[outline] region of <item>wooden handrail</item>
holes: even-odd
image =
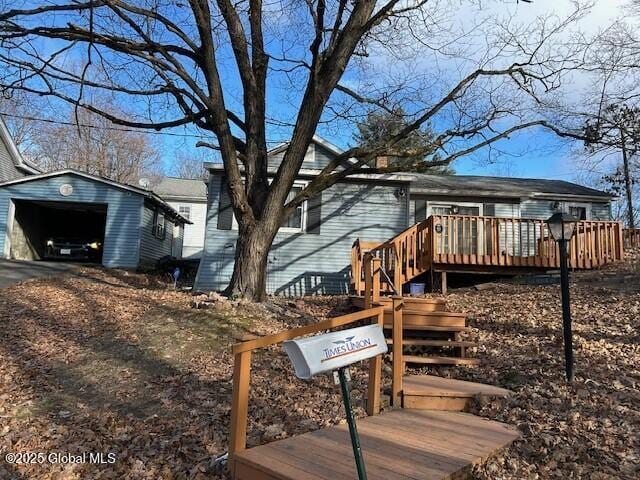
[[[368,283],[370,287],[368,296],[370,308],[364,310],[319,322],[315,324],[300,327],[233,345],[234,364],[231,416],[231,425],[228,466],[233,474],[235,468],[234,455],[246,448],[247,424],[251,367],[251,357],[254,350],[278,344],[285,341],[358,322],[371,319],[382,328],[384,324],[384,306],[374,305],[380,298],[380,271],[379,260],[368,256],[365,260],[365,267],[370,273]],[[367,415],[374,415],[380,412],[380,400],[382,356],[378,355],[369,360],[367,407]]]
[[[317,323],[296,328],[259,338],[239,343],[233,345],[232,350],[234,354],[258,349],[281,343],[285,341],[335,328],[376,316],[385,308],[380,306],[321,321]]]

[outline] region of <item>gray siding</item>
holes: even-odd
[[[492,203],[494,211],[494,216],[504,218],[516,218],[520,217],[520,204],[498,203]]]
[[[522,217],[525,218],[547,219],[557,211],[553,209],[554,200],[538,200],[528,199],[522,202]],[[611,218],[610,202],[591,202],[587,201],[581,202],[576,202],[590,205],[590,210],[591,220],[610,220]],[[574,202],[560,202],[560,209],[568,208],[567,204],[576,203]]]
[[[18,169],[15,165],[4,142],[0,138],[0,182],[11,180],[24,177],[26,175]]]
[[[184,241],[185,231],[185,225],[179,225],[177,229],[177,233],[178,235],[174,237],[173,242],[172,252],[172,256],[178,258],[182,258],[183,256]]]
[[[311,143],[306,154],[303,162],[302,169],[306,169],[319,170],[323,168],[333,159],[335,155],[320,145],[315,143]],[[284,151],[269,157],[269,168],[277,168],[282,161],[284,153]]]
[[[291,295],[330,294],[347,293],[351,246],[357,237],[367,240],[385,240],[405,229],[407,204],[404,198],[397,199],[394,194],[399,184],[378,185],[351,182],[337,184],[322,193],[322,224],[318,235],[306,233],[278,233],[269,255],[267,290],[271,293]],[[235,242],[237,235],[236,230],[217,230],[218,205],[221,183],[220,176],[211,176],[209,197],[210,205],[208,213],[204,253],[196,280],[196,288],[203,290],[221,290],[228,284],[233,268]]]
[[[600,220],[602,221],[611,220],[611,203],[593,203],[591,207],[592,215],[592,220]]]
[[[134,268],[138,265],[139,253],[139,235],[142,200],[141,196],[98,182],[72,175],[62,175],[60,176],[0,187],[0,254],[5,253],[5,242],[9,216],[9,207],[11,199],[60,201],[108,204],[105,233],[103,260],[103,266],[112,267]],[[69,184],[73,186],[73,193],[66,197],[60,195],[59,190],[62,184]]]
[[[140,264],[144,266],[151,267],[155,266],[157,260],[163,257],[171,256],[172,252],[173,232],[173,223],[167,218],[165,218],[165,235],[164,239],[157,238],[153,233],[153,223],[155,211],[155,207],[146,203],[142,206],[142,221],[140,225]]]
[[[542,219],[547,220],[555,211],[552,206],[553,202],[552,200],[540,200],[528,199],[521,202],[521,218]]]
[[[315,155],[313,161],[313,166],[307,168],[321,169],[328,165],[335,156],[334,154],[320,145],[315,144]]]

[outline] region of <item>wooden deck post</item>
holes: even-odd
[[[369,368],[368,395],[366,408],[368,416],[377,415],[380,411],[381,372],[382,368],[382,355],[377,355],[369,360]],[[377,324],[382,328],[384,324],[384,309],[381,307],[377,317]]]
[[[248,409],[250,380],[251,360],[251,350],[241,352],[234,354],[234,361],[233,384],[232,394],[231,425],[228,466],[233,475],[235,466],[234,459],[234,454],[246,448],[246,438]]]
[[[441,291],[443,295],[447,295],[447,273],[446,271],[442,271],[441,274]]]
[[[371,308],[372,304],[373,277],[372,274],[372,263],[371,254],[365,254],[363,259],[364,265],[364,308],[367,309]]]
[[[402,383],[402,379],[404,372],[403,349],[403,298],[400,296],[394,296],[392,300],[393,323],[392,326],[392,348],[393,352],[392,359],[392,396],[391,400],[394,407],[401,407]]]
[[[402,274],[401,255],[400,246],[398,243],[394,243],[394,250],[393,248],[394,256],[394,279],[393,277],[394,288],[398,294],[402,294],[403,282]]]
[[[371,300],[374,304],[380,301],[381,279],[381,259],[376,257],[372,259],[371,265],[372,271],[372,289]]]

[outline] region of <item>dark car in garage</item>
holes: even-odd
[[[96,239],[55,237],[47,239],[44,252],[44,259],[88,260],[93,261],[100,261],[102,254],[102,242]]]

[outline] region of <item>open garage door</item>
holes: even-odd
[[[13,200],[15,207],[13,227],[11,233],[10,258],[27,260],[54,259],[89,262],[101,262],[105,231],[107,205],[102,204],[25,200]]]

